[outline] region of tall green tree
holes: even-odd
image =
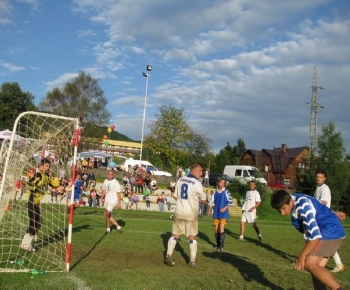
[[[69,117],[81,117],[84,123],[87,124],[84,134],[91,137],[95,137],[95,126],[102,126],[107,124],[111,116],[107,109],[107,99],[104,95],[104,93],[99,84],[97,79],[92,78],[89,74],[81,71],[78,76],[64,85],[62,89],[56,87],[49,91],[46,96],[39,105],[40,110],[51,112],[55,114],[62,115]]]
[[[0,129],[12,129],[15,121],[19,114],[26,111],[31,111],[36,110],[34,103],[34,97],[31,93],[22,91],[19,84],[17,82],[9,83],[11,82],[6,82],[1,85],[0,94],[0,106],[1,110],[0,119]]]
[[[187,116],[185,115],[184,108],[178,109],[172,105],[162,105],[159,109],[159,114],[155,114],[156,120],[149,124],[150,131],[149,135],[145,137],[144,146],[148,153],[149,159],[169,169],[174,169],[179,164],[187,166],[192,162],[197,162],[196,158],[204,155],[209,152],[209,139],[192,129],[187,120]]]
[[[327,174],[327,179],[326,181],[330,188],[332,193],[332,203],[335,207],[339,207],[339,202],[342,197],[347,190],[349,186],[350,167],[346,157],[346,150],[343,144],[343,140],[341,132],[336,130],[334,122],[330,121],[328,125],[322,126],[322,135],[318,139],[318,166],[326,170]],[[350,199],[350,196],[347,198]]]

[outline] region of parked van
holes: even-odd
[[[136,160],[132,158],[128,158],[130,159],[126,159],[123,167],[124,171],[128,172],[129,168],[130,165],[132,169],[135,165],[139,165],[141,164],[145,170],[153,175],[158,176],[164,176],[171,177],[172,175],[171,173],[163,171],[159,169],[149,162],[144,160]]]
[[[247,183],[252,180],[254,180],[261,183],[266,185],[267,181],[263,178],[260,172],[257,168],[253,166],[241,165],[226,165],[223,173],[234,179],[238,179],[239,180],[243,183]]]

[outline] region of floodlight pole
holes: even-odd
[[[143,150],[144,129],[145,123],[146,110],[147,102],[148,84],[148,77],[150,76],[149,72],[152,70],[152,66],[151,65],[147,65],[146,68],[146,72],[143,72],[142,75],[147,78],[146,79],[145,97],[144,104],[143,119],[142,126],[141,139],[140,156],[140,162],[139,167],[141,167],[142,156]]]

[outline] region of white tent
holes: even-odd
[[[0,139],[11,139],[13,134],[13,132],[7,129],[6,130],[0,131]],[[23,139],[23,138],[16,134],[15,133],[15,137],[14,139],[18,141],[22,139]]]

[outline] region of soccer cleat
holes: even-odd
[[[195,262],[190,262],[190,264],[189,262],[187,266],[192,268],[196,268],[196,266]]]
[[[166,256],[164,260],[164,263],[168,266],[175,266],[175,262],[174,261],[170,256]]]
[[[216,250],[220,252],[224,251],[225,250],[221,247],[217,247]]]
[[[122,228],[119,226],[117,226],[117,229],[118,233],[122,233]]]
[[[345,267],[344,265],[339,265],[341,266],[336,266],[335,268],[330,271],[330,272],[334,273],[338,273],[342,271],[344,271]]]
[[[239,241],[245,241],[245,239],[243,238],[239,238]]]
[[[263,237],[259,236],[258,237],[259,242],[262,242],[262,238]]]

